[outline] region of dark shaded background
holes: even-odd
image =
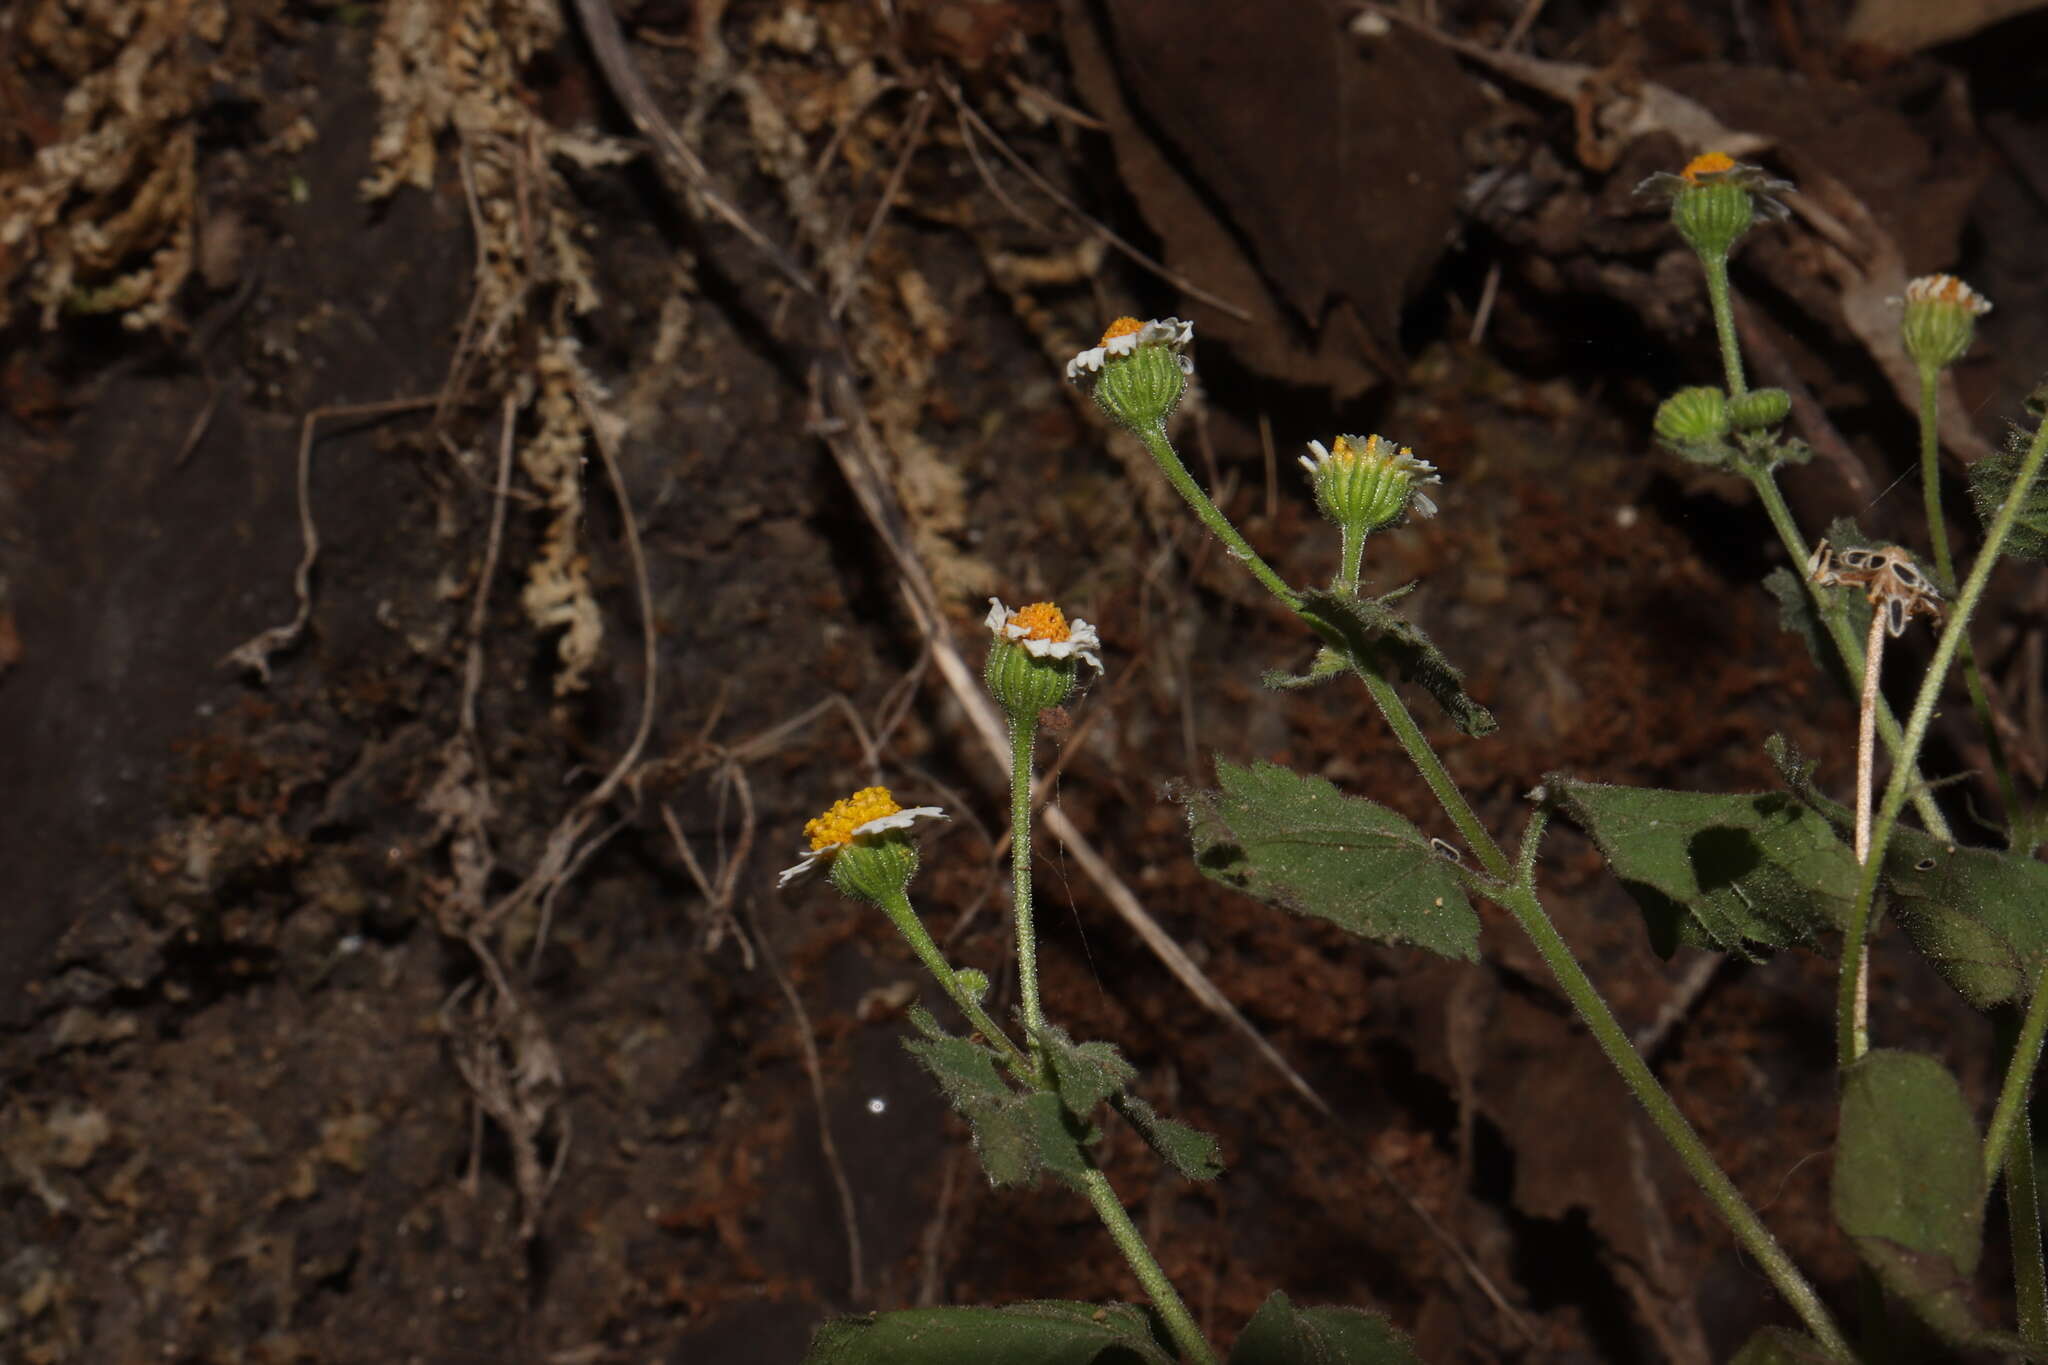
[[[1736,273],[1760,378],[1800,389],[1833,419],[1787,487],[1811,533],[1836,516],[1920,545],[1911,423],[1869,319],[1907,275],[1952,268],[1997,302],[1956,382],[1949,476],[2000,441],[2045,356],[2040,16],[1916,36],[1913,6],[1455,3],[1396,20],[1346,4],[653,1],[614,6],[627,55],[701,175],[649,151],[583,7],[493,0],[345,4],[29,1],[0,32],[0,757],[8,777],[0,826],[0,1356],[20,1361],[794,1361],[823,1315],[913,1304],[1136,1296],[1136,1285],[1078,1198],[990,1189],[899,1041],[923,981],[882,921],[823,888],[773,889],[809,815],[869,780],[953,813],[927,851],[918,904],[961,961],[1003,969],[1002,784],[944,686],[904,593],[913,558],[972,668],[986,596],[1056,599],[1102,627],[1109,676],[1070,711],[1051,798],[1332,1111],[1321,1116],[1166,972],[1057,840],[1039,848],[1047,1012],[1076,1036],[1116,1040],[1159,1108],[1219,1135],[1231,1168],[1213,1187],[1164,1178],[1129,1132],[1110,1133],[1104,1162],[1203,1323],[1225,1342],[1269,1291],[1386,1310],[1433,1360],[1722,1360],[1783,1309],[1634,1111],[1512,924],[1488,919],[1483,967],[1374,948],[1226,894],[1195,874],[1169,784],[1210,779],[1212,756],[1288,761],[1451,834],[1361,695],[1261,689],[1310,650],[1060,376],[1113,315],[1193,316],[1201,389],[1176,420],[1190,463],[1283,574],[1311,581],[1335,560],[1292,462],[1306,439],[1384,430],[1440,466],[1442,516],[1376,542],[1370,560],[1503,721],[1485,742],[1430,727],[1493,830],[1509,838],[1542,774],[1735,790],[1771,784],[1762,740],[1782,731],[1845,787],[1855,719],[1757,587],[1782,552],[1745,488],[1652,451],[1647,419],[1661,393],[1718,372],[1696,266],[1633,187],[1720,127],[1848,230],[1833,241],[1807,217],[1753,235]],[[1588,844],[1555,831],[1544,884],[1557,919],[1732,1175],[1843,1312],[1855,1265],[1828,1221],[1831,964],[1661,962]],[[2043,780],[2041,580],[2005,570],[1977,634],[2027,789]],[[1880,1034],[1941,1053],[1988,1110],[1990,1030],[1890,940],[1877,959]],[[296,612],[301,424],[320,410],[306,481],[319,543],[306,623],[259,674],[227,656]],[[853,1256],[801,1041],[807,1039],[861,1242]],[[1960,727],[1937,735],[1937,770],[1983,769]],[[1946,793],[1962,830],[1997,801],[1974,779]],[[563,663],[561,616],[600,632],[582,666]],[[850,492],[845,458],[879,453],[874,503]],[[2006,1314],[1995,1250],[1981,1306]]]

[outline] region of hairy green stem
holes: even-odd
[[[1515,870],[1504,852],[1478,818],[1456,782],[1447,771],[1391,682],[1366,661],[1353,659],[1353,665],[1415,767],[1489,875],[1501,881],[1513,880]]]
[[[1085,1190],[1097,1213],[1138,1278],[1183,1354],[1201,1365],[1218,1365],[1218,1359],[1183,1302],[1139,1233],[1105,1175],[1091,1165],[1084,1177]]]
[[[2038,983],[2027,1008],[2021,1028],[2013,1045],[2000,1093],[1984,1143],[1984,1172],[1987,1189],[1996,1181],[2016,1133],[2025,1130],[2025,1112],[2042,1049],[2044,1036],[2048,1036],[2048,990],[2039,989]]]
[[[1818,1295],[1709,1152],[1701,1138],[1635,1048],[1549,918],[1533,890],[1520,886],[1509,888],[1497,899],[1514,915],[1605,1054],[1745,1249],[1797,1314],[1817,1343],[1837,1359],[1852,1360],[1854,1355]]]
[[[2028,491],[2048,453],[2048,420],[2043,420],[2030,443],[2005,502],[1994,517],[1973,569],[1950,613],[1910,712],[1899,753],[1873,828],[1870,854],[1859,879],[1858,894],[1845,929],[1837,1007],[1839,1063],[1845,1067],[1861,1057],[1854,1025],[1854,1003],[1861,986],[1860,960],[1867,937],[1877,882],[1891,836],[1917,768],[1917,758],[1949,670]]]
[[[1851,676],[1861,678],[1867,665],[1865,648],[1838,602],[1817,592],[1815,586],[1805,579],[1804,568],[1811,553],[1770,471],[1740,465],[1749,478],[1798,573],[1822,623],[1828,631]],[[1912,798],[1915,810],[1929,833],[1946,842],[1953,842],[1952,830],[1917,771],[1917,765],[1907,764],[1913,771]],[[1880,695],[1875,722],[1895,765],[1900,763],[1902,732],[1889,704]]]
[[[1741,1243],[1795,1310],[1817,1342],[1840,1359],[1852,1359],[1848,1346],[1819,1297],[1723,1171],[1634,1046],[1548,916],[1534,888],[1517,882],[1490,894],[1517,919],[1594,1038]],[[1475,815],[1391,683],[1360,661],[1356,669],[1426,782],[1490,874],[1505,883],[1518,872]]]
[[[1038,978],[1033,901],[1031,779],[1036,717],[1012,715],[1010,721],[1011,755],[1011,857],[1013,873],[1015,929],[1021,1004],[1027,1046],[1035,1058],[1039,1053],[1044,1023]]]
[[[1739,398],[1748,392],[1732,313],[1727,256],[1724,252],[1718,255],[1702,254],[1701,259],[1730,397]]]
[[[1119,1249],[1129,1263],[1188,1359],[1206,1365],[1216,1365],[1217,1359],[1193,1321],[1185,1305],[1144,1242],[1109,1183],[1084,1149],[1079,1149],[1088,1166],[1083,1178],[1084,1190]],[[1001,1054],[1019,1080],[1033,1089],[1049,1090],[1035,1063],[991,1019],[975,997],[964,988],[904,894],[898,893],[881,907],[921,961],[975,1027]]]
[[[922,963],[977,1030],[999,1051],[1020,1079],[1035,1080],[1035,1072],[1028,1057],[991,1018],[975,996],[965,988],[904,894],[899,892],[882,904],[882,909]]]
[[[1208,529],[1221,540],[1232,555],[1242,561],[1258,581],[1290,608],[1297,605],[1297,595],[1250,545],[1195,481],[1168,440],[1162,425],[1136,432],[1170,483]]]
[[[1955,580],[1943,509],[1939,475],[1938,406],[1938,383],[1940,368],[1924,364],[1919,366],[1920,398],[1918,413],[1920,445],[1920,466],[1924,506],[1929,538],[1939,575],[1939,586],[1943,592],[1953,592]]]
[[[1924,505],[1935,566],[1937,587],[1944,593],[1953,594],[1957,583],[1943,510],[1939,468],[1939,368],[1921,364],[1919,413],[1920,461]],[[2014,779],[1991,710],[1988,692],[1974,656],[1970,639],[1965,635],[1961,648],[1961,663],[1972,706],[1992,764],[2009,829],[2008,844],[2016,835],[2022,813]]]
[[[1340,552],[1340,569],[1335,586],[1342,591],[1357,594],[1362,570],[1362,560],[1366,537],[1363,531],[1353,523],[1347,522],[1340,526],[1341,547]]]
[[[2022,1106],[2005,1172],[2005,1180],[2018,1321],[2022,1337],[2040,1353],[2048,1350],[2048,1265],[2044,1265],[2036,1153],[2027,1106]]]

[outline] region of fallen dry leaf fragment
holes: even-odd
[[[1363,41],[1345,34],[1338,14],[1318,7],[1212,6],[1193,16],[1184,6],[1150,1],[1109,5],[1102,16],[1071,0],[1064,8],[1069,52],[1081,94],[1108,126],[1120,174],[1177,272],[1250,307],[1249,321],[1202,315],[1203,335],[1230,346],[1250,368],[1297,383],[1328,385],[1339,398],[1353,396],[1403,368],[1397,339],[1402,308],[1434,267],[1448,241],[1464,176],[1461,134],[1484,113],[1475,84],[1435,45],[1401,30]]]
[[[2004,20],[2042,7],[2045,0],[1946,0],[1939,4],[1923,0],[1859,0],[1843,29],[1845,43],[1901,55],[1967,37]]]

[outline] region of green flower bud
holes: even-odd
[[[1786,209],[1772,194],[1792,188],[1789,183],[1772,178],[1758,167],[1738,163],[1724,153],[1714,152],[1695,157],[1679,175],[1659,174],[1647,178],[1637,191],[1664,195],[1670,200],[1672,222],[1686,242],[1703,258],[1725,259],[1733,246],[1760,215],[1768,219],[1784,218]]]
[[[1975,319],[1991,311],[1991,303],[1955,276],[1939,274],[1914,279],[1906,286],[1901,324],[1903,342],[1909,355],[1921,369],[1938,370],[1952,366],[1968,349],[1973,340]]]
[[[829,877],[834,887],[845,895],[880,906],[904,893],[919,868],[919,855],[901,831],[891,831],[858,840],[844,848],[832,858]]]
[[[966,995],[978,1003],[986,997],[990,984],[989,979],[983,971],[973,968],[959,968],[955,973],[957,983]]]
[[[1308,471],[1319,510],[1335,525],[1363,536],[1400,520],[1411,507],[1423,517],[1435,515],[1436,505],[1419,487],[1442,482],[1432,465],[1415,457],[1412,450],[1377,436],[1339,435],[1330,450],[1317,441],[1308,442],[1314,457],[1299,456],[1299,463]]]
[[[1784,389],[1766,388],[1751,391],[1727,402],[1727,417],[1731,426],[1738,431],[1754,431],[1776,426],[1786,418],[1791,408],[1791,397]]]
[[[1079,665],[1084,661],[1100,673],[1099,638],[1093,626],[1078,617],[1070,621],[1053,602],[1034,603],[1013,612],[993,597],[985,622],[995,636],[983,675],[991,694],[1013,720],[1036,718],[1040,712],[1064,704],[1076,689]]]
[[[1107,414],[1138,433],[1160,427],[1184,394],[1194,363],[1184,352],[1192,338],[1192,324],[1175,318],[1145,322],[1127,316],[1111,324],[1096,347],[1080,352],[1067,365],[1067,378],[1086,387]]]
[[[1725,256],[1754,222],[1754,209],[1750,193],[1739,185],[1728,183],[1713,183],[1686,190],[1675,196],[1672,206],[1672,222],[1683,238],[1699,254]]]
[[[1654,419],[1654,430],[1661,440],[1676,447],[1701,445],[1719,440],[1732,426],[1726,398],[1721,388],[1693,387],[1676,392],[1659,406]]]

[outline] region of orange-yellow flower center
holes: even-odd
[[[1404,455],[1413,457],[1412,449],[1402,447],[1397,450],[1393,443],[1377,435],[1367,436],[1362,443],[1352,437],[1339,434],[1333,443],[1332,460],[1347,463],[1367,461],[1380,462],[1394,462]]]
[[[1126,316],[1118,318],[1109,325],[1098,342],[1098,346],[1106,346],[1116,338],[1136,333],[1142,330],[1144,324],[1138,318]]]
[[[1058,642],[1069,640],[1070,631],[1067,619],[1055,603],[1039,602],[1022,607],[1012,615],[1010,623],[1023,629],[1027,638]]]
[[[1702,176],[1724,174],[1735,169],[1736,163],[1729,155],[1719,152],[1709,152],[1696,157],[1682,170],[1682,178],[1690,184],[1698,185]]]
[[[873,785],[837,802],[822,815],[809,821],[804,828],[813,852],[851,843],[854,831],[870,821],[898,813],[902,808],[887,788]]]

